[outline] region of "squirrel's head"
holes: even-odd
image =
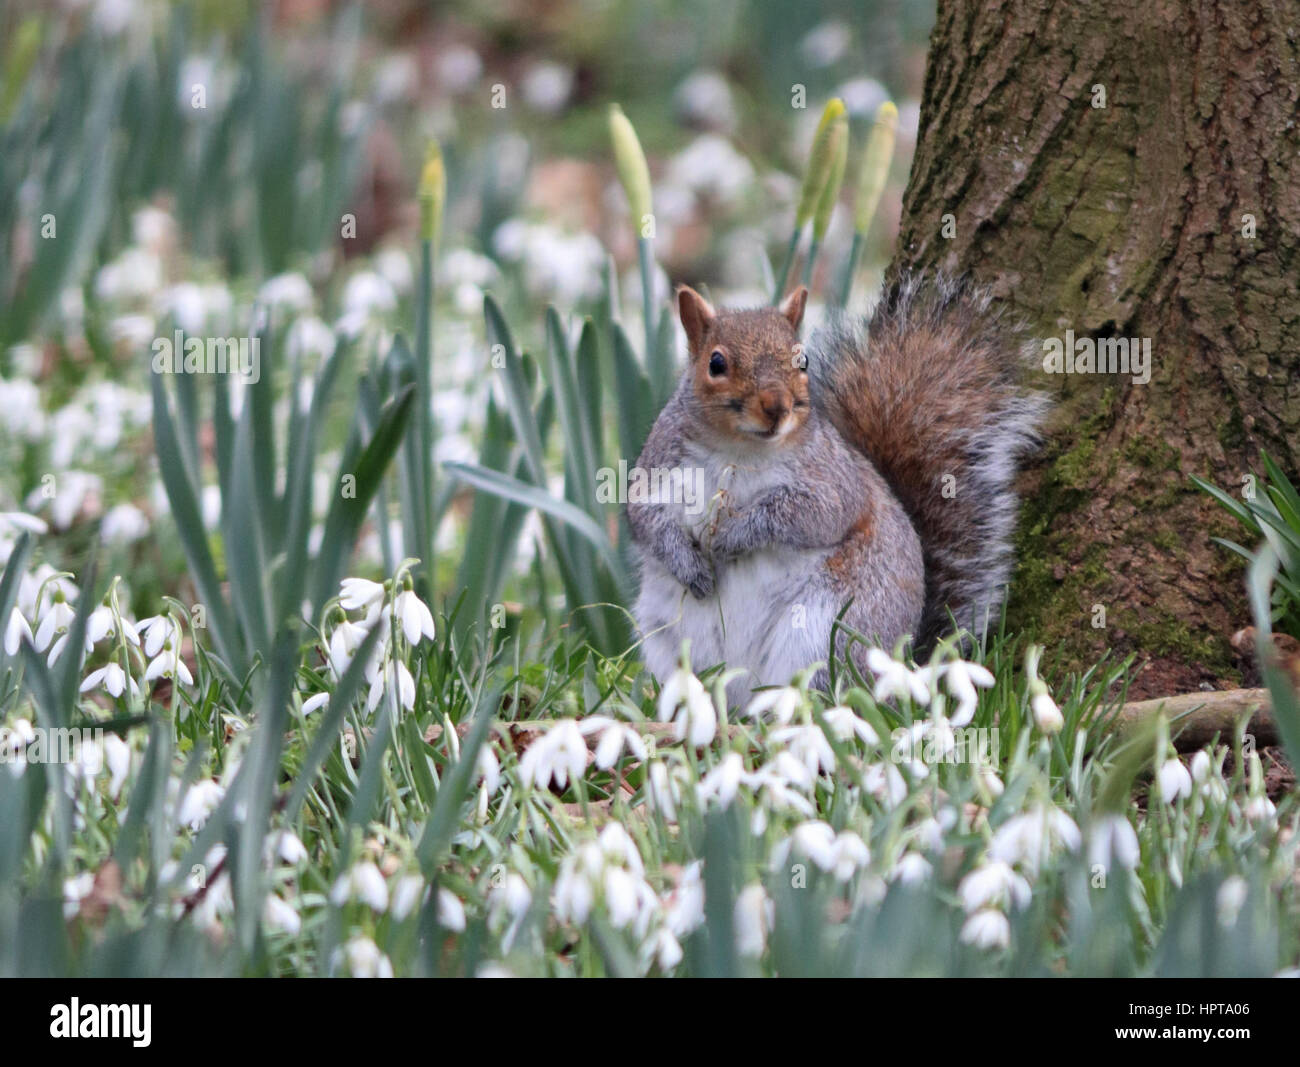
[[[717,310],[693,289],[683,285],[678,291],[679,315],[688,339],[691,385],[701,416],[713,431],[732,438],[774,443],[786,439],[805,424],[810,412],[807,362],[799,336],[808,291],[800,285],[778,307],[747,310]]]

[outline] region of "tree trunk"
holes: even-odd
[[[939,0],[928,63],[918,139],[894,267],[966,271],[989,286],[1033,325],[1038,337],[1149,338],[1152,354],[1149,384],[1134,384],[1133,373],[1034,375],[1058,401],[1041,461],[1027,476],[1010,620],[1081,665],[1109,648],[1144,661],[1134,693],[1164,693],[1235,680],[1227,637],[1248,621],[1242,563],[1209,540],[1216,533],[1240,540],[1243,532],[1187,478],[1194,473],[1239,493],[1264,447],[1289,471],[1296,470],[1300,421],[1300,64],[1300,0],[1184,0],[1060,2],[1053,0]]]

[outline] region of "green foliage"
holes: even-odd
[[[1300,638],[1300,494],[1286,474],[1267,453],[1261,454],[1266,476],[1263,486],[1256,486],[1253,474],[1242,500],[1193,475],[1192,480],[1234,517],[1253,538],[1262,539],[1274,558],[1276,571],[1272,585],[1270,618],[1273,625],[1294,637]],[[1256,557],[1254,552],[1231,540],[1214,538],[1217,543],[1249,561]]]

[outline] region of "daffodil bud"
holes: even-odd
[[[873,218],[886,182],[894,151],[899,110],[891,100],[880,104],[862,158],[858,181],[856,204],[855,229],[860,234],[865,234]]]
[[[835,147],[832,141],[832,131],[837,121],[846,116],[843,100],[837,97],[828,102],[824,110],[814,138],[796,212],[796,227],[802,227],[813,215],[834,163]]]
[[[848,119],[842,116],[833,123],[830,135],[830,143],[832,155],[830,168],[815,209],[813,224],[814,240],[820,241],[828,228],[831,215],[838,197],[846,169],[848,150]]]
[[[431,140],[428,146],[419,184],[418,197],[420,208],[420,239],[434,243],[438,240],[446,196],[446,176],[441,150],[436,140]]]
[[[627,197],[635,227],[641,232],[652,212],[651,183],[647,163],[640,143],[634,128],[618,104],[613,104],[610,108],[609,119],[611,136],[618,175]]]

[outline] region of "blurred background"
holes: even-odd
[[[762,303],[789,234],[803,165],[825,101],[842,96],[857,146],[883,100],[899,104],[898,151],[866,244],[855,302],[868,299],[891,250],[915,134],[932,5],[928,0],[709,2],[582,0],[348,4],[301,0],[270,4],[141,0],[5,0],[0,30],[0,565],[33,515],[45,526],[44,566],[78,571],[96,542],[142,612],[182,581],[186,565],[169,524],[153,525],[168,510],[152,447],[148,374],[152,341],[173,331],[221,336],[247,333],[256,306],[270,311],[279,339],[264,374],[296,383],[346,337],[365,358],[387,352],[397,331],[412,332],[418,271],[416,186],[429,139],[442,145],[448,197],[436,254],[432,355],[437,458],[456,461],[479,457],[489,380],[483,312],[485,291],[501,302],[521,349],[543,347],[547,304],[572,325],[612,299],[634,337],[642,309],[636,238],[609,148],[608,105],[620,103],[639,134],[654,179],[656,294],[687,281],[730,303]],[[844,261],[854,230],[848,181],[812,281],[817,302]],[[324,436],[314,511],[323,513],[347,420]],[[215,530],[221,499],[209,476],[203,494],[205,520]],[[361,542],[362,556],[378,568],[385,556],[374,528]],[[455,557],[463,523],[441,525],[438,543]],[[519,568],[538,538],[523,533]]]

